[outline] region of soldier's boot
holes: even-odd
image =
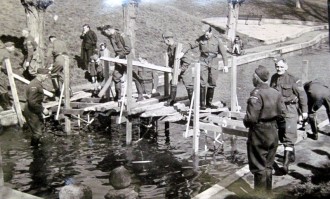
[[[208,87],[206,97],[206,107],[209,108],[214,109],[218,109],[218,106],[216,106],[212,104],[214,92],[214,88],[210,87]]]
[[[61,93],[60,86],[57,78],[52,78],[52,84],[55,92],[55,96],[59,97]]]
[[[116,82],[115,85],[115,90],[116,94],[114,100],[115,101],[117,101],[121,99],[121,82]]]
[[[143,91],[144,93],[142,85],[137,81],[135,81],[136,88],[138,93],[138,97],[137,101],[141,101],[144,100],[143,95]]]
[[[317,140],[318,140],[318,131],[317,122],[314,116],[310,117],[312,116],[309,117],[309,121],[311,128],[311,129],[313,133],[310,137],[312,138],[310,139]]]
[[[10,100],[9,94],[7,93],[3,93],[1,94],[0,95],[0,104],[3,109],[4,110],[8,110],[12,109],[12,104]]]
[[[266,187],[267,187],[266,185],[267,181],[266,172],[262,173],[255,173],[254,176],[254,190],[258,197],[259,196],[263,196],[266,192]]]
[[[189,98],[190,104],[192,102],[193,90],[193,88],[187,88],[188,100]]]
[[[290,152],[289,160],[290,162],[291,163],[295,162],[295,149],[296,148],[292,147],[294,149],[291,151]]]
[[[284,155],[283,170],[285,174],[287,174],[289,170],[290,159],[290,155],[291,151],[286,150],[284,151]]]
[[[200,90],[200,109],[202,110],[206,110],[206,100],[205,102],[206,98],[206,94],[205,91],[206,93],[206,89],[205,87],[201,87]]]
[[[177,86],[175,85],[171,85],[170,92],[170,97],[167,101],[166,106],[172,106],[174,105],[177,92]]]
[[[272,189],[272,170],[267,170],[266,173],[266,189],[268,193],[271,193]]]

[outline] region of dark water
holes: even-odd
[[[28,134],[17,127],[6,128],[0,135],[0,140],[3,162],[3,167],[6,185],[18,190],[49,199],[57,198],[59,189],[66,184],[80,182],[90,187],[93,192],[93,198],[104,198],[109,189],[109,174],[112,169],[122,165],[132,174],[132,183],[138,193],[139,187],[145,185],[154,185],[157,195],[166,198],[189,198],[206,189],[237,170],[247,163],[244,137],[238,141],[238,151],[235,157],[232,156],[228,142],[226,140],[223,154],[215,154],[211,152],[202,152],[206,144],[210,148],[210,142],[202,132],[200,145],[201,153],[199,157],[192,157],[192,138],[183,139],[182,133],[185,129],[185,125],[173,124],[170,128],[170,138],[169,143],[164,134],[164,124],[159,123],[157,140],[147,139],[138,142],[134,142],[132,146],[125,146],[125,125],[116,125],[114,119],[97,120],[89,127],[73,131],[75,135],[62,137],[58,131],[48,123],[43,146],[38,149],[31,149]],[[330,57],[327,42],[323,42],[313,48],[298,51],[290,55],[285,55],[289,63],[289,71],[295,75],[301,75],[301,66],[302,60],[310,60],[309,75],[310,79],[318,77],[330,85],[329,70]],[[269,70],[275,72],[274,65],[270,59],[247,64],[238,68],[238,100],[244,111],[246,106],[246,99],[252,89],[251,77],[255,68],[260,64],[267,66]],[[230,74],[220,74],[219,92],[214,95],[216,99],[224,99],[229,101],[230,91],[228,84],[230,78]],[[133,141],[139,140],[139,121],[135,121],[133,128]],[[102,126],[101,123],[111,124],[111,126]]]

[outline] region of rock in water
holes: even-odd
[[[109,181],[112,186],[116,189],[123,189],[128,187],[131,183],[131,178],[130,174],[127,169],[126,169],[122,166],[119,167],[111,171],[109,178]]]
[[[92,199],[92,190],[87,186],[82,184],[78,185],[70,184],[71,185],[67,185],[63,187],[62,187],[59,193],[59,199]]]
[[[108,193],[105,195],[105,199],[134,199],[138,198],[138,193],[134,191],[134,188],[128,187],[130,188],[120,189],[121,190],[110,189]]]

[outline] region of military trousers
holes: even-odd
[[[42,113],[38,114],[34,113],[28,106],[28,104],[27,103],[24,109],[24,116],[26,120],[26,122],[28,126],[31,131],[32,135],[32,137],[36,139],[40,139],[41,138],[43,134],[44,126],[42,115]]]
[[[277,125],[275,120],[271,122],[262,122],[258,123],[250,128],[247,143],[247,148],[249,168],[252,174],[258,173],[262,173],[272,170],[272,166],[275,158],[276,152],[278,145],[278,140]]]
[[[326,97],[318,99],[308,99],[308,110],[309,118],[316,121],[316,112],[320,109],[323,104],[326,109],[326,112],[330,123],[330,96],[329,96],[327,97]],[[317,129],[316,125],[315,127],[313,126],[312,129]],[[317,123],[312,123],[310,125],[314,125]]]
[[[278,132],[279,132],[279,140],[283,143],[284,147],[293,147],[297,139],[297,129],[298,113],[297,104],[288,104],[286,105],[285,106],[284,114],[285,124],[285,130],[284,128],[280,128]]]
[[[210,67],[207,65],[201,64],[200,75],[200,81],[201,87],[209,87],[213,88],[216,87],[217,77],[218,79],[218,70],[212,67]]]
[[[179,76],[179,79],[181,79],[183,84],[184,84],[187,90],[192,89],[193,89],[193,81],[192,76],[193,78],[192,66],[190,65],[184,70],[182,70]]]

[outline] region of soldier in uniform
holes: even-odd
[[[13,42],[6,42],[4,45],[4,43],[0,41],[0,65],[1,63],[0,70],[0,106],[1,106],[3,110],[9,110],[12,108],[12,104],[8,93],[8,78],[6,74],[6,69],[3,64],[4,60],[5,59],[10,57],[10,52],[13,52],[15,49]]]
[[[185,49],[184,47],[179,57],[180,61],[180,69],[181,71],[178,78],[181,79],[186,88],[188,95],[189,100],[191,101],[192,96],[193,92],[192,70],[191,63],[194,62],[194,56],[191,51],[191,49]],[[162,35],[165,43],[168,47],[167,49],[168,59],[168,66],[172,68],[174,67],[176,48],[177,44],[174,39],[173,33],[172,33],[168,31]],[[177,91],[177,85],[172,84],[171,87],[170,97],[167,103],[167,105],[168,105],[172,106],[175,102],[176,95]]]
[[[329,87],[324,84],[324,83],[317,79],[311,81],[309,81],[304,84],[304,90],[306,91],[308,102],[308,117],[311,128],[313,134],[309,137],[315,140],[319,139],[318,138],[318,131],[316,113],[322,105],[326,108],[326,112],[328,116],[329,122],[330,120],[330,91]]]
[[[46,59],[46,66],[50,65],[49,69],[51,70],[51,76],[53,87],[55,91],[55,94],[57,97],[60,96],[62,84],[63,84],[63,69],[65,61],[65,55],[68,55],[68,52],[66,44],[61,40],[58,39],[54,36],[49,36],[49,42],[50,42],[47,50]]]
[[[97,48],[97,37],[94,31],[91,30],[89,25],[88,24],[84,24],[83,27],[83,31],[80,37],[82,39],[81,52],[81,59],[83,63],[82,69],[87,70],[87,67],[89,63],[90,59],[94,52]]]
[[[38,45],[35,40],[30,34],[30,31],[26,29],[23,29],[22,31],[22,35],[24,38],[24,40],[23,45],[25,54],[24,58],[23,69],[26,70],[30,65],[33,58],[34,53],[37,49]]]
[[[306,94],[303,89],[301,80],[300,80],[287,72],[288,66],[284,58],[280,57],[274,59],[275,63],[275,68],[277,72],[272,77],[269,85],[279,91],[282,95],[283,101],[285,105],[284,112],[284,119],[279,127],[279,140],[283,143],[284,147],[284,157],[283,168],[285,173],[289,172],[288,171],[290,162],[295,162],[295,156],[294,145],[296,141],[297,137],[297,132],[298,112],[302,113],[303,119],[307,119],[307,99]]]
[[[201,95],[200,102],[201,106],[200,109],[204,110],[207,108],[215,109],[219,107],[212,104],[213,97],[217,79],[218,75],[218,71],[220,68],[218,63],[219,59],[217,59],[218,55],[221,55],[223,60],[224,66],[224,71],[227,72],[228,70],[228,61],[226,52],[226,48],[220,39],[213,36],[212,29],[210,26],[206,24],[202,26],[203,35],[197,39],[195,44],[190,47],[193,48],[199,47],[200,53],[201,75]],[[205,91],[207,86],[207,92]]]
[[[250,171],[254,174],[254,188],[257,194],[269,194],[272,189],[272,165],[273,165],[278,145],[278,138],[277,121],[279,117],[281,117],[283,105],[281,94],[276,90],[272,88],[268,85],[269,71],[263,66],[259,65],[254,74],[253,75],[253,84],[255,88],[250,94],[250,96],[247,102],[247,106],[246,115],[243,121],[245,126],[249,128],[249,132],[247,144],[248,159]]]
[[[125,59],[127,55],[131,52],[131,42],[127,35],[124,35],[126,34],[120,32],[112,26],[110,25],[105,25],[102,30],[102,33],[109,38],[111,44],[115,53],[115,56],[121,59]],[[115,87],[116,95],[115,100],[119,100],[121,97],[121,79],[123,75],[127,70],[127,69],[126,65],[116,63],[115,68],[113,74],[113,80],[115,83]],[[138,97],[137,101],[140,101],[144,99],[143,96],[143,92],[144,94],[143,87],[140,85],[143,84],[142,79],[133,69],[133,80],[136,86],[137,91],[138,93]]]
[[[44,97],[42,81],[43,82],[46,80],[48,76],[50,71],[47,69],[46,69],[41,68],[37,69],[37,74],[36,78],[32,80],[29,84],[26,89],[26,98],[27,102],[24,109],[24,113],[23,113],[26,120],[28,126],[32,133],[31,142],[31,146],[38,146],[38,145],[43,134],[43,130],[44,126],[43,121],[43,114],[48,115],[49,113],[47,109],[42,106],[42,102]]]

